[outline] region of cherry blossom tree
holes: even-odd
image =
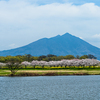
[[[11,76],[12,76],[21,68],[20,61],[21,63],[20,59],[16,59],[12,57],[11,59],[10,57],[9,61],[8,59],[6,64],[7,68],[11,71]]]
[[[39,65],[39,61],[35,60],[34,59],[31,63],[31,64],[35,69],[35,66]]]
[[[25,66],[26,69],[26,66],[31,65],[31,63],[27,61],[25,61],[20,64]]]
[[[6,65],[11,72],[11,76],[15,75],[16,72],[20,69],[21,65],[17,62],[15,63],[9,62],[7,63],[6,64]]]

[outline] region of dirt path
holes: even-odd
[[[39,73],[44,72],[42,73],[51,72],[82,72],[87,73],[85,72],[96,73],[100,73],[100,70],[20,70],[17,72],[26,72],[35,73]],[[2,72],[11,72],[9,70],[5,70]]]
[[[17,72],[86,72],[86,70],[20,70]],[[11,72],[8,70],[3,70],[3,72]]]

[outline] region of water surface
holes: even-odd
[[[100,100],[100,75],[96,76],[90,75],[92,76],[47,76],[29,77],[0,77],[0,100]]]

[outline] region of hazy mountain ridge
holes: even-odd
[[[92,54],[98,58],[99,60],[100,58],[100,48],[98,48],[94,46],[93,46],[85,41],[79,38],[68,33],[65,34],[60,36],[61,35],[58,35],[54,37],[50,38],[43,38],[29,44],[25,46],[14,49],[8,50],[0,51],[0,56],[13,55],[11,56],[19,55],[30,54],[34,56],[47,55],[47,54],[62,55],[68,55],[70,54],[75,56],[77,55],[81,55],[79,56],[86,54]]]

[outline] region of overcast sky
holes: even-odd
[[[66,33],[67,32],[78,37],[79,37],[93,45],[99,47],[100,49],[100,1],[98,0],[0,0],[0,51],[2,50],[6,50],[10,49],[15,48],[26,45],[37,40],[45,37],[49,38],[58,35],[62,35]]]

